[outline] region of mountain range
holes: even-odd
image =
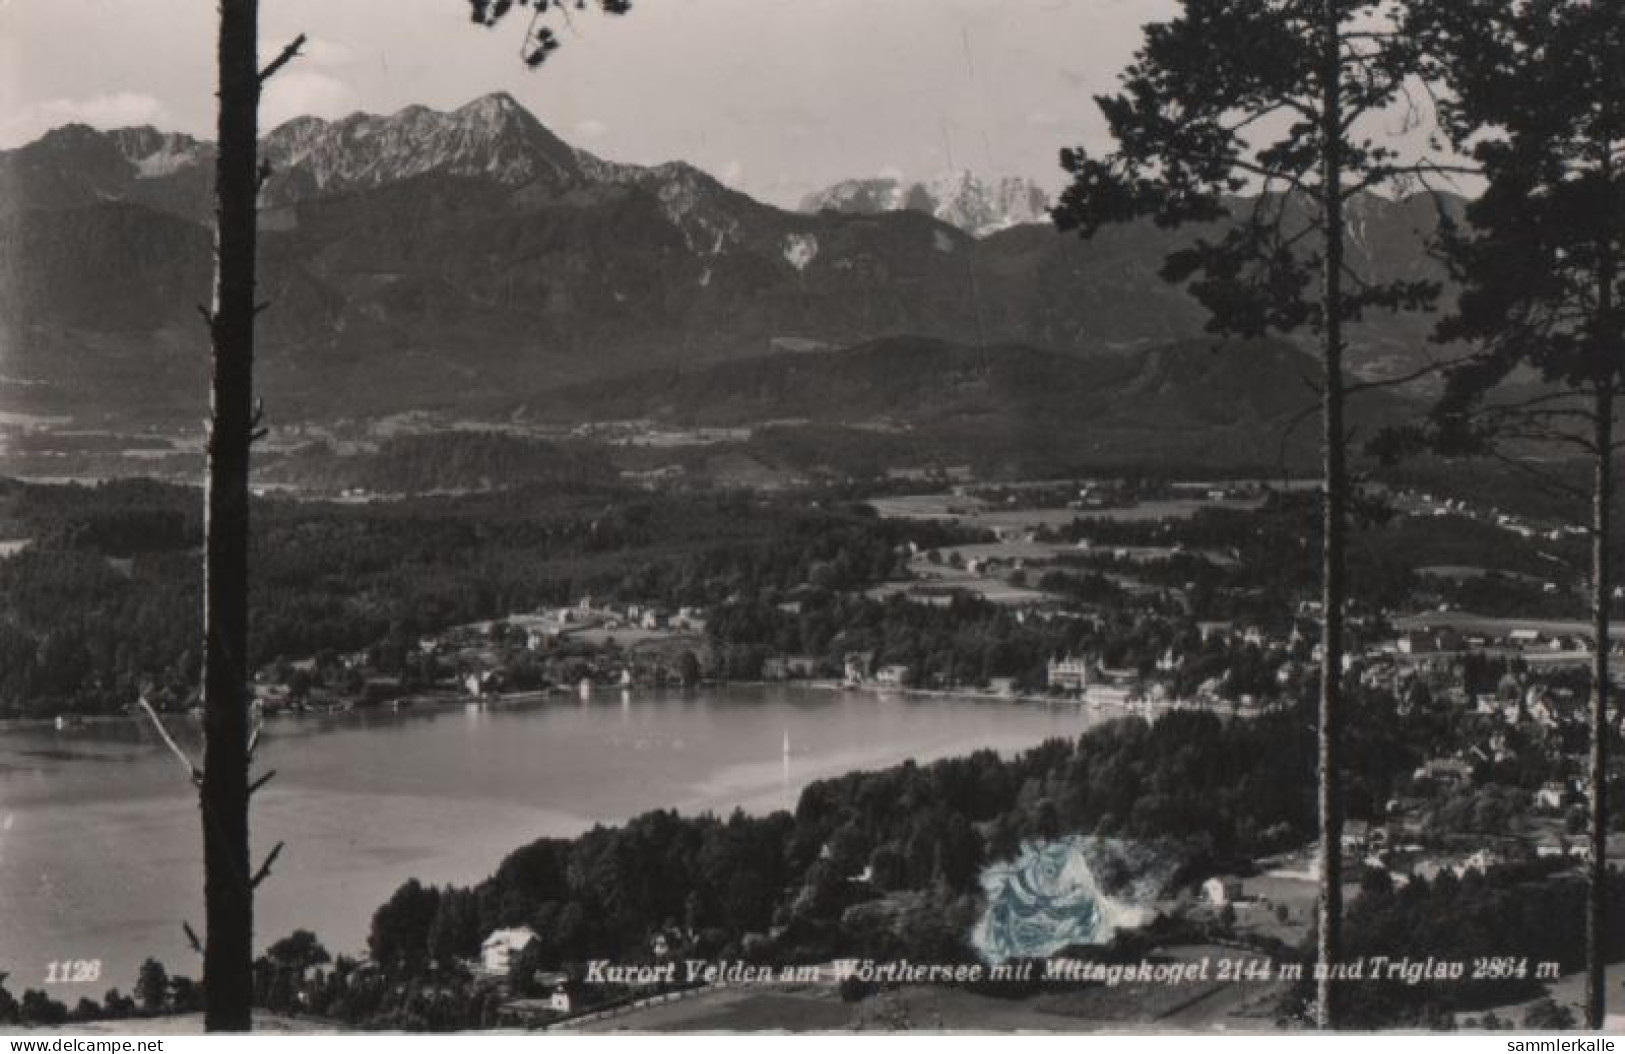
[[[1015,176],[986,181],[968,170],[941,175],[929,181],[907,184],[894,177],[847,180],[804,197],[798,210],[812,215],[826,210],[847,214],[869,215],[906,210],[923,213],[979,237],[1024,224],[1048,223],[1049,196],[1029,180]]]
[[[1038,200],[1019,180],[990,186],[966,176],[903,194],[860,182],[816,196],[816,211],[791,212],[751,199],[683,161],[647,167],[609,161],[565,143],[510,97],[498,93],[445,113],[414,106],[393,115],[294,120],[267,133],[261,150],[271,169],[262,195],[261,292],[271,307],[262,317],[258,370],[272,422],[363,418],[419,408],[456,414],[519,402],[570,417],[571,398],[606,409],[603,390],[643,391],[663,377],[902,339],[972,349],[981,357],[1039,354],[1082,360],[1124,358],[1131,372],[1202,332],[1205,313],[1186,293],[1156,276],[1165,252],[1201,231],[1169,232],[1146,225],[1109,229],[1089,243],[1020,217],[1043,218]],[[194,306],[209,297],[211,143],[148,128],[99,131],[73,124],[0,157],[0,409],[99,425],[196,423],[206,402],[207,348]],[[1364,197],[1351,204],[1352,265],[1378,275],[1436,274],[1420,245],[1436,221],[1432,202]],[[1425,355],[1428,318],[1374,318],[1352,328],[1351,365],[1360,374],[1395,370]],[[1218,393],[1207,373],[1167,380],[1186,395],[1143,403],[1151,412],[1201,424],[1191,406]],[[799,384],[752,408],[770,418],[807,415],[789,405],[819,386]],[[795,370],[844,369],[838,356],[812,355]]]

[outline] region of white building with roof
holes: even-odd
[[[540,939],[535,931],[528,926],[495,929],[481,944],[481,964],[487,972],[506,975],[509,971],[513,962],[528,946]]]

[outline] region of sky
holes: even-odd
[[[1140,41],[1141,24],[1169,16],[1174,0],[637,0],[626,18],[579,11],[556,29],[564,46],[535,71],[519,60],[524,23],[518,15],[491,31],[470,24],[466,0],[261,0],[262,48],[268,58],[301,31],[311,39],[306,55],[274,78],[262,105],[263,128],[304,113],[333,119],[357,111],[388,114],[413,103],[448,110],[491,91],[506,90],[567,141],[609,159],[647,164],[682,158],[760,199],[786,205],[841,179],[881,175],[920,179],[957,169],[1030,178],[1053,191],[1063,182],[1056,157],[1062,145],[1105,145],[1105,131],[1091,98],[1111,88]],[[106,128],[144,123],[211,138],[215,7],[213,0],[0,0],[0,148],[16,146],[71,120]]]

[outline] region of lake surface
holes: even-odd
[[[489,875],[507,852],[540,836],[571,834],[663,806],[690,812],[792,808],[806,783],[848,771],[962,754],[985,747],[1011,753],[1056,736],[1074,736],[1106,715],[1072,705],[956,700],[784,687],[743,687],[680,693],[599,692],[588,699],[557,697],[539,703],[425,707],[403,711],[272,720],[267,727],[255,773],[275,768],[278,777],[256,798],[252,829],[255,861],[280,839],[288,844],[256,899],[257,949],[299,927],[314,929],[333,952],[362,950],[372,912],[407,878],[467,884]],[[176,759],[146,726],[131,720],[65,730],[31,726],[0,731],[0,965],[12,993],[43,985],[51,961],[100,959],[103,971],[96,983],[50,985],[53,996],[67,1001],[133,986],[140,961],[152,954],[173,973],[200,974],[201,960],[186,944],[181,922],[202,928],[201,851],[197,802]],[[178,739],[196,749],[195,721],[171,718]]]

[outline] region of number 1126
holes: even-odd
[[[97,981],[101,977],[102,963],[98,959],[82,960],[55,961],[48,963],[44,984],[67,984],[90,983]]]

